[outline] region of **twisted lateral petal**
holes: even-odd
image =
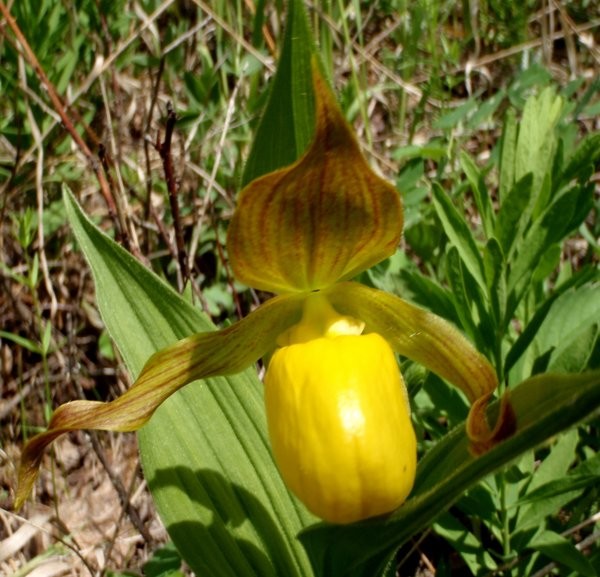
[[[193,381],[211,376],[233,374],[246,368],[275,347],[277,336],[300,320],[303,296],[299,295],[272,298],[242,320],[223,330],[196,334],[158,352],[149,359],[132,387],[121,396],[109,403],[77,400],[57,407],[46,431],[35,436],[26,445],[21,457],[18,487],[15,499],[15,508],[19,509],[29,494],[37,477],[44,449],[59,436],[70,431],[84,429],[94,429],[124,432],[136,430],[143,426],[162,403],[180,388]]]
[[[326,83],[315,68],[313,75],[316,109],[316,125],[314,141],[301,159],[291,165],[254,180],[240,193],[237,209],[229,226],[227,243],[231,264],[237,279],[253,287],[276,293],[319,289],[355,275],[393,253],[398,244],[402,229],[402,210],[398,193],[394,187],[373,172],[362,155],[357,142]]]
[[[485,419],[487,402],[498,383],[494,369],[490,364],[457,329],[442,318],[390,294],[355,283],[349,282],[339,284],[324,291],[333,307],[340,313],[357,317],[366,323],[365,332],[375,332],[383,336],[398,353],[420,363],[462,390],[472,404],[467,426],[475,452],[482,452],[514,431],[515,425],[508,397],[504,401],[496,426],[491,431]]]

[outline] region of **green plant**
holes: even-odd
[[[500,210],[496,216],[483,176],[466,155],[462,161],[483,226],[478,237],[439,184],[433,184],[433,208],[450,242],[437,255],[446,275],[434,281],[414,272],[411,279],[420,300],[434,304],[465,331],[480,350],[489,355],[504,386],[517,384],[510,398],[517,423],[516,433],[478,458],[470,454],[464,425],[449,432],[428,426],[424,409],[417,415],[434,444],[420,461],[414,492],[405,505],[389,518],[346,527],[319,526],[308,528],[315,520],[290,496],[277,475],[268,452],[260,386],[252,370],[235,377],[217,377],[188,387],[169,400],[140,435],[146,472],[158,506],[183,557],[198,571],[226,575],[261,574],[373,575],[391,568],[390,559],[396,549],[430,524],[455,500],[460,507],[462,493],[527,450],[596,411],[599,401],[598,373],[572,374],[589,367],[598,326],[577,327],[565,350],[556,352],[557,343],[536,342],[542,355],[534,350],[536,370],[519,366],[562,295],[581,290],[595,291],[590,282],[596,271],[587,270],[565,278],[550,295],[545,292],[558,244],[582,222],[590,208],[589,166],[596,162],[594,140],[585,141],[572,156],[556,158],[550,134],[557,132],[550,113],[558,107],[552,93],[542,93],[528,108],[529,122],[538,128],[535,146],[518,143],[531,132],[516,133],[516,124],[507,121],[501,157]],[[109,329],[133,374],[139,373],[149,354],[195,331],[212,329],[208,320],[102,234],[87,220],[70,195],[64,196],[70,221],[96,275],[99,303]],[[290,130],[273,130],[274,105],[269,106],[255,140],[254,155],[244,178],[248,181],[295,159],[307,143],[312,112],[295,108],[291,118],[282,122]],[[507,563],[519,532],[511,533],[514,503],[509,494],[515,484],[520,492],[530,485],[529,502],[560,495],[561,487],[584,489],[595,472],[594,468],[572,471],[573,478],[537,493],[524,477],[513,484],[507,473],[499,473],[487,495],[478,494],[483,503],[496,499],[499,519],[489,518],[487,526],[501,544],[497,556]],[[295,82],[274,84],[271,103],[294,102],[300,86],[309,91],[307,68],[310,40],[298,1],[293,3],[296,20],[291,16],[288,31],[290,59],[279,65]],[[530,546],[547,555],[565,545],[547,532],[525,541],[522,550]],[[464,418],[467,405],[457,395],[444,406],[450,422]],[[436,527],[457,543],[455,521],[443,516]],[[264,152],[275,136],[290,159],[274,158]],[[440,383],[428,375],[422,386],[432,399]],[[568,374],[546,374],[546,367],[569,367]],[[516,315],[524,324],[520,335],[510,329]],[[564,459],[551,470],[565,473],[570,463]],[[578,570],[586,566],[579,556],[571,555]],[[527,503],[521,500],[518,511],[527,511]],[[530,462],[520,472],[526,476]],[[520,201],[528,206],[518,211]]]

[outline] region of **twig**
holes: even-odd
[[[144,217],[147,221],[153,211],[152,206],[152,173],[149,148],[150,142],[148,138],[144,138],[144,151],[146,167],[146,196]],[[160,60],[158,69],[154,85],[144,133],[146,135],[150,134],[150,129],[158,96],[160,84],[164,70],[165,62],[164,55]],[[145,254],[149,254],[150,250],[150,235],[146,232],[144,239],[144,246]],[[167,242],[167,245],[171,244]]]
[[[165,135],[162,144],[157,138],[156,148],[160,155],[163,165],[174,226],[179,265],[182,278],[182,289],[190,278],[187,256],[184,241],[179,208],[178,195],[178,187],[173,166],[171,149],[173,132],[177,119],[176,114],[172,107],[171,102],[167,104],[167,117]]]
[[[88,431],[88,433],[93,449],[104,468],[109,478],[119,497],[121,503],[131,521],[147,543],[152,542],[152,537],[142,521],[136,508],[131,503],[129,499],[130,493],[125,487],[119,477],[114,472],[108,461],[95,431]]]
[[[111,217],[117,222],[115,203],[99,162],[75,128],[54,86],[49,79],[36,56],[15,20],[2,0],[0,0],[0,11],[6,20],[21,47],[24,57],[33,68],[36,74],[46,89],[49,97],[55,110],[59,115],[64,126],[88,161],[97,177],[101,191],[106,203]]]
[[[197,247],[205,216],[210,205],[210,194],[215,186],[217,173],[221,163],[222,154],[233,115],[236,100],[239,87],[239,82],[234,87],[228,103],[225,119],[221,134],[215,153],[215,159],[211,173],[207,184],[202,207],[193,231],[190,249],[190,262],[194,262]]]
[[[107,550],[105,556],[106,559],[105,566],[101,573],[102,577],[106,574],[107,564],[111,557],[116,544],[117,539],[119,535],[120,527],[122,521],[128,512],[125,504],[123,504],[119,518],[114,527],[112,536],[109,541]],[[127,490],[127,499],[126,501],[127,505],[133,507],[131,504],[133,500],[132,496],[134,492],[136,478],[140,470],[140,463],[138,461],[128,489]],[[146,533],[140,532],[147,545],[152,543],[150,534],[142,524],[143,529]]]

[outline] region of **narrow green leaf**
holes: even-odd
[[[233,377],[219,377],[193,383],[172,396],[156,413],[139,434],[141,455],[145,473],[160,515],[182,556],[196,573],[227,577],[242,576],[311,575],[310,564],[295,535],[313,519],[288,492],[276,471],[269,449],[262,397],[262,387],[253,370],[247,370]],[[94,227],[69,193],[64,194],[69,219],[93,272],[100,311],[109,332],[117,344],[131,372],[137,374],[151,354],[177,340],[200,330],[210,330],[213,326],[200,311],[183,299],[130,255]]]
[[[481,171],[470,156],[466,152],[462,151],[460,157],[461,166],[467,177],[481,218],[485,234],[489,238],[493,233],[495,222],[495,216],[490,201],[489,192],[487,188]]]
[[[457,314],[460,319],[463,330],[467,333],[472,341],[477,341],[478,333],[473,320],[473,312],[467,294],[460,258],[456,247],[452,246],[447,253],[446,268],[455,307]]]
[[[552,531],[546,530],[534,538],[530,544],[530,547],[543,553],[552,560],[573,570],[583,577],[597,577],[597,573],[583,554],[568,540],[564,537]]]
[[[260,176],[292,163],[304,152],[311,140],[315,122],[311,66],[311,58],[315,52],[313,40],[303,0],[289,0],[285,34],[277,69],[273,79],[268,102],[255,135],[252,148],[246,163],[242,179],[243,186]]]
[[[508,257],[513,246],[518,246],[522,235],[529,217],[526,210],[530,202],[533,182],[533,178],[531,174],[527,174],[517,182],[515,184],[504,197],[497,218],[495,230],[495,235],[500,243],[504,254]]]
[[[435,280],[420,273],[403,270],[399,272],[402,279],[413,294],[413,301],[425,307],[434,313],[456,324],[460,324],[456,313],[450,292],[438,285]]]
[[[515,157],[516,153],[518,132],[516,116],[514,109],[509,109],[506,115],[502,132],[501,141],[500,161],[499,194],[500,202],[503,202],[507,195],[508,191],[512,189],[516,180],[515,175]]]
[[[419,464],[415,486],[412,495],[401,508],[385,521],[373,521],[345,527],[318,526],[305,531],[301,537],[310,552],[317,576],[332,575],[326,571],[333,567],[337,568],[335,575],[341,577],[355,577],[367,575],[363,570],[375,558],[383,559],[413,535],[427,527],[468,489],[489,474],[499,469],[522,453],[533,448],[559,432],[597,414],[600,406],[600,371],[581,375],[543,375],[524,382],[511,393],[511,403],[517,419],[518,429],[513,436],[479,457],[470,454],[464,426],[455,429],[426,454]],[[489,408],[491,414],[498,410],[498,402]]]
[[[16,334],[1,330],[0,331],[0,338],[2,338],[11,341],[20,346],[34,353],[42,354],[42,349],[39,344],[36,343],[31,340]]]
[[[445,232],[451,242],[457,249],[466,267],[482,290],[486,291],[486,284],[484,278],[482,259],[471,231],[462,216],[452,203],[449,197],[438,183],[433,183],[432,191],[433,197],[433,201],[437,214],[441,221]]]
[[[532,491],[519,500],[516,506],[520,507],[527,504],[552,498],[567,493],[581,490],[590,487],[598,486],[598,475],[569,475],[549,482]]]
[[[544,499],[535,499],[521,509],[519,509],[518,521],[516,523],[515,540],[519,540],[525,543],[531,538],[530,531],[540,526],[544,519],[553,514],[581,495],[584,489],[576,487],[570,490],[550,496],[549,495]],[[592,457],[582,461],[573,469],[569,472],[569,476],[573,478],[595,476],[597,480],[600,475],[600,452]],[[515,500],[514,505],[519,506],[519,500]],[[551,479],[546,479],[546,482],[551,482]],[[535,482],[535,475],[532,480]]]
[[[488,292],[488,298],[492,304],[492,308],[495,316],[495,326],[502,326],[506,310],[506,297],[505,260],[502,250],[498,241],[495,237],[491,237],[486,244],[483,254],[484,271]]]

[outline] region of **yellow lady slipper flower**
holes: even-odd
[[[407,395],[393,352],[412,358],[462,390],[473,405],[466,425],[474,451],[481,452],[511,432],[510,405],[504,402],[495,428],[491,431],[485,419],[486,403],[498,384],[493,368],[455,328],[442,319],[395,296],[347,280],[395,252],[402,232],[402,208],[397,190],[370,169],[329,88],[315,66],[313,76],[316,116],[314,142],[297,162],[254,180],[240,194],[238,206],[229,228],[227,244],[234,275],[249,286],[279,294],[240,321],[223,330],[196,334],[152,356],[131,388],[112,402],[73,401],[56,409],[47,431],[32,438],[23,451],[15,507],[21,507],[36,479],[44,448],[63,432],[80,429],[131,431],[142,427],[166,398],[193,380],[239,372],[261,358],[272,354],[265,379],[265,399],[269,433],[276,462],[289,488],[316,514],[331,522],[346,523],[390,512],[406,500],[415,478],[416,444]]]
[[[376,334],[361,334],[365,324],[336,314],[325,298],[317,293],[306,300],[304,319],[282,337],[286,344],[277,350],[270,361],[265,378],[265,401],[269,432],[275,459],[285,482],[313,513],[325,520],[338,523],[346,523],[389,512],[402,504],[412,488],[416,469],[416,439],[411,423],[408,396],[392,349],[382,337]]]

